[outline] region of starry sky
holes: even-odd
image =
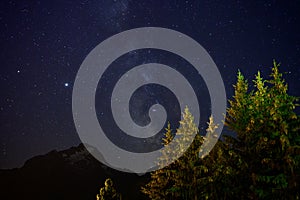
[[[26,0],[22,1],[4,1],[0,2],[0,26],[1,62],[0,85],[1,89],[0,102],[0,168],[12,168],[22,166],[26,160],[36,155],[43,154],[55,149],[59,150],[80,144],[80,140],[75,129],[72,114],[72,88],[78,69],[88,53],[102,41],[113,35],[129,29],[148,26],[163,27],[179,31],[191,37],[201,44],[209,53],[218,67],[223,78],[226,89],[227,97],[231,97],[233,93],[232,85],[236,80],[236,73],[239,68],[247,79],[252,79],[259,69],[265,78],[270,73],[273,59],[281,62],[281,71],[286,72],[284,76],[289,85],[289,94],[300,97],[300,0],[293,0],[285,2],[279,1],[227,1],[215,1],[167,0],[163,1],[115,0],[97,0],[87,1],[83,0],[45,1]],[[127,59],[149,59],[149,57],[134,53],[129,55]],[[150,58],[157,58],[154,53]]]

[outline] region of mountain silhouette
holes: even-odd
[[[23,167],[14,169],[10,169],[0,170],[0,199],[8,199],[49,200],[70,200],[95,200],[101,186],[102,188],[106,178],[110,178],[113,180],[115,187],[122,195],[123,199],[147,199],[140,191],[141,186],[144,185],[149,181],[150,177],[149,173],[142,176],[132,173],[123,172],[110,168],[96,160],[81,143],[79,146],[61,151],[54,150],[44,155],[34,157],[26,161]]]

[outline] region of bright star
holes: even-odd
[[[64,86],[67,87],[69,86],[69,83],[64,83]]]

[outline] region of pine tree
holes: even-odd
[[[172,140],[174,138],[172,132],[171,126],[169,122],[168,123],[167,128],[164,130],[166,130],[165,137],[161,140],[163,140],[163,145],[165,145],[165,146],[169,144]]]
[[[233,138],[227,137],[226,142],[233,152],[237,155],[236,159],[241,160],[243,164],[236,167],[235,170],[244,179],[238,184],[241,188],[240,194],[243,193],[249,195],[245,198],[273,199],[271,198],[282,199],[290,198],[294,199],[299,198],[299,191],[296,189],[299,188],[300,154],[299,116],[294,113],[296,98],[287,94],[287,85],[278,69],[279,65],[274,61],[270,80],[263,80],[259,71],[254,80],[255,90],[248,92],[248,84],[239,71],[238,76],[238,80],[235,89],[235,94],[232,101],[229,101],[230,106],[227,110],[227,114],[225,124],[237,134],[237,138]],[[237,160],[232,160],[232,162],[237,162]]]
[[[199,188],[197,183],[200,176],[201,176],[201,172],[199,169],[199,152],[201,145],[203,142],[203,138],[197,133],[199,132],[198,128],[194,122],[194,118],[187,107],[183,114],[183,118],[180,122],[180,126],[177,130],[176,135],[180,136],[176,142],[179,148],[174,150],[175,152],[184,153],[176,162],[176,173],[174,173],[174,182],[173,186],[169,189],[177,199],[198,199]],[[184,152],[182,152],[184,146],[188,146],[188,144],[191,144],[188,149]]]
[[[202,158],[203,158],[209,154],[209,153],[208,149],[212,149],[211,146],[214,145],[210,143],[214,140],[214,138],[218,137],[218,136],[215,131],[218,127],[218,124],[215,124],[214,121],[213,116],[210,116],[208,124],[208,128],[206,130],[206,136],[203,137],[204,142],[203,143],[199,151],[199,157]]]
[[[210,153],[204,151],[206,146],[210,144],[208,138],[214,137],[217,126],[211,116],[206,136],[203,138],[197,134],[191,146],[180,158],[167,167],[152,173],[152,179],[143,191],[152,199],[299,199],[300,177],[300,117],[294,112],[298,98],[288,95],[287,91],[288,87],[278,69],[279,65],[275,61],[269,80],[264,80],[259,71],[255,77],[253,90],[249,91],[247,79],[238,71],[237,83],[234,87],[235,91],[233,99],[229,101],[229,106],[225,120],[225,125],[236,133],[236,137],[224,136],[224,141],[219,140]],[[180,128],[176,132],[186,137],[175,137],[173,141],[182,144],[187,141],[191,132],[199,130],[193,125],[193,118],[187,109],[184,113]],[[166,147],[159,162],[166,162],[170,158],[176,157],[182,149],[178,144],[178,150]],[[171,141],[166,139],[166,145]],[[198,152],[201,158],[198,158]]]
[[[230,124],[230,129],[236,132],[240,132],[240,137],[243,137],[242,132],[239,131],[241,130],[245,130],[246,128],[246,124],[245,122],[249,120],[248,114],[249,110],[249,105],[251,105],[250,98],[248,97],[252,95],[248,93],[248,83],[243,76],[239,70],[237,77],[237,81],[236,85],[234,85],[235,92],[233,98],[235,100],[229,100],[230,108],[227,109],[227,112],[225,121],[225,125],[229,126]]]
[[[243,165],[242,161],[237,153],[231,150],[229,146],[222,140],[218,140],[214,147],[210,152],[206,152],[207,146],[210,146],[210,138],[216,137],[216,131],[218,127],[218,124],[215,124],[212,115],[209,121],[206,135],[204,138],[204,142],[200,149],[199,155],[200,157],[200,163],[198,169],[200,173],[198,180],[197,187],[199,188],[198,193],[199,199],[244,199],[244,195],[239,193],[241,188],[239,184],[241,179],[240,173],[236,169],[237,165],[239,167]]]
[[[146,186],[141,188],[141,190],[144,194],[148,195],[149,198],[155,200],[166,199],[170,199],[172,198],[172,194],[168,191],[169,188],[172,183],[172,168],[175,164],[174,163],[170,165],[172,166],[167,166],[161,169],[159,169],[151,173],[151,180]],[[165,137],[163,139],[163,144],[165,147],[172,141],[173,137],[171,127],[169,122],[168,125],[166,129]],[[169,162],[170,158],[169,159],[168,154],[165,150],[163,153],[162,151],[162,156],[158,159],[158,163],[157,163],[160,167],[164,166],[164,162]]]
[[[114,188],[112,180],[109,178],[107,179],[106,179],[104,187],[100,188],[100,190],[99,194],[96,195],[96,199],[99,200],[120,200],[122,199],[120,194],[117,193],[115,188]]]
[[[152,199],[197,199],[198,190],[196,189],[197,185],[197,180],[199,176],[199,156],[198,158],[199,149],[202,143],[202,137],[198,133],[198,129],[194,122],[194,119],[188,108],[185,108],[182,119],[180,122],[180,126],[176,132],[176,136],[173,140],[174,145],[172,146],[168,145],[171,138],[171,133],[170,126],[167,127],[164,141],[165,147],[162,151],[162,155],[157,162],[161,164],[172,160],[182,154],[181,157],[169,165],[151,173],[151,181],[146,186],[142,188],[142,192],[148,195]],[[186,151],[185,146],[191,143],[190,147]]]

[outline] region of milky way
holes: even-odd
[[[74,127],[71,104],[72,100],[72,88],[76,74],[82,62],[89,52],[102,41],[113,35],[126,30],[139,27],[152,26],[163,27],[179,31],[191,37],[201,44],[209,53],[220,70],[226,87],[227,97],[231,97],[233,93],[232,84],[235,83],[237,70],[240,69],[248,79],[253,79],[258,69],[262,72],[263,77],[267,78],[274,58],[282,64],[280,70],[286,73],[284,77],[289,85],[289,93],[300,97],[300,59],[300,13],[300,6],[298,1],[290,1],[286,3],[275,3],[271,1],[253,3],[249,2],[233,1],[223,4],[218,1],[175,1],[171,0],[161,1],[97,1],[86,1],[82,0],[66,1],[31,1],[3,1],[0,6],[0,21],[1,29],[0,38],[2,51],[0,55],[1,59],[0,85],[1,89],[0,104],[0,120],[1,124],[0,143],[0,168],[19,167],[30,157],[47,152],[54,149],[64,149],[81,143]],[[172,57],[161,53],[149,52],[130,52],[124,62],[129,65],[138,61],[143,61],[147,64],[150,60],[156,62],[164,61],[174,65],[181,63],[174,61]],[[106,78],[108,86],[118,70],[108,73]],[[207,92],[204,84],[200,81],[197,86],[198,90]]]

